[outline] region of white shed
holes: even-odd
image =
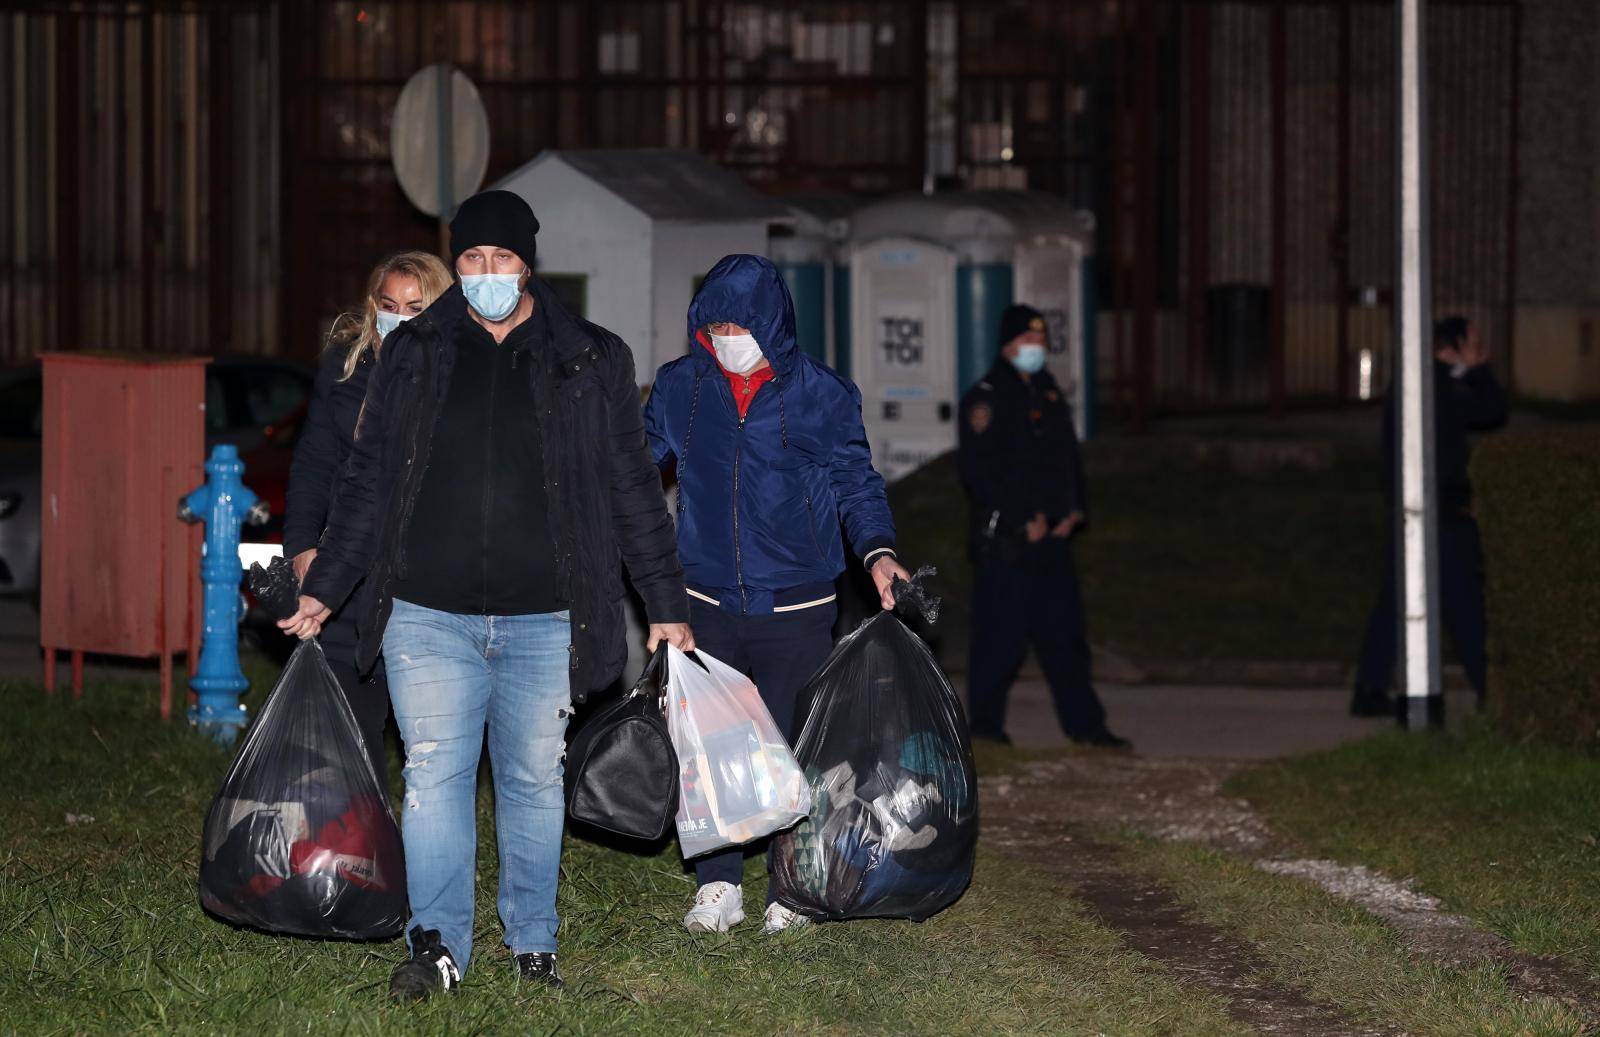
[[[633,348],[639,384],[649,384],[659,366],[681,355],[686,347],[685,317],[698,280],[723,256],[733,253],[766,254],[769,224],[793,219],[785,207],[754,190],[736,174],[693,152],[670,149],[598,149],[594,150],[546,150],[493,186],[513,191],[529,202],[541,223],[537,269],[579,313],[622,337]]]

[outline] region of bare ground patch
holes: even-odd
[[[1594,1018],[1600,1018],[1600,992],[1580,970],[1564,961],[1522,953],[1499,935],[1482,930],[1466,918],[1443,911],[1438,900],[1398,880],[1363,867],[1298,858],[1246,801],[1224,794],[1222,785],[1245,764],[1228,761],[1153,760],[1113,753],[1086,753],[1025,764],[1018,773],[982,779],[984,839],[992,846],[1071,879],[1085,897],[1141,951],[1164,961],[1198,961],[1193,979],[1212,989],[1241,981],[1225,960],[1237,951],[1217,932],[1220,955],[1195,954],[1195,923],[1168,917],[1183,914],[1171,897],[1146,879],[1128,874],[1125,861],[1111,873],[1098,858],[1108,852],[1074,834],[1098,826],[1125,826],[1162,840],[1201,843],[1241,856],[1267,871],[1301,878],[1376,915],[1401,934],[1411,952],[1452,965],[1494,964],[1503,967],[1520,990],[1558,999]],[[1280,1003],[1288,1029],[1273,1030],[1271,1020],[1240,1019],[1271,1033],[1380,1033],[1343,1020],[1343,1029],[1315,1030],[1291,1021],[1297,1011],[1335,1013],[1317,1025],[1339,1026],[1337,1011],[1305,1001],[1303,995],[1267,984],[1264,999],[1249,989],[1254,968],[1246,966],[1246,986],[1227,994],[1244,1013]],[[1135,886],[1145,890],[1137,902],[1125,891]]]

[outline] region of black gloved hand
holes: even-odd
[[[295,575],[291,561],[283,557],[274,557],[268,568],[263,569],[259,563],[252,563],[248,575],[248,585],[251,592],[275,622],[295,615],[298,609],[299,581]]]
[[[931,593],[925,583],[926,579],[937,574],[933,566],[925,565],[918,568],[909,581],[896,577],[891,584],[890,592],[894,598],[897,610],[904,606],[914,609],[920,613],[925,621],[931,625],[937,622],[942,598]]]

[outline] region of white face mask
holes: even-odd
[[[1020,371],[1027,374],[1032,374],[1042,370],[1045,365],[1046,357],[1045,349],[1042,345],[1034,344],[1024,344],[1019,346],[1017,354],[1013,361],[1014,366]]]
[[[711,337],[713,348],[721,365],[728,370],[736,374],[744,375],[758,367],[763,358],[759,345],[753,335],[720,336],[713,333]]]
[[[411,315],[404,315],[393,312],[378,310],[375,314],[376,328],[382,341],[402,323],[407,320],[411,319]]]

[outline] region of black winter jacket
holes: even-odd
[[[1471,514],[1471,488],[1469,475],[1470,433],[1492,430],[1506,423],[1509,406],[1505,392],[1487,364],[1468,368],[1457,377],[1449,364],[1434,359],[1434,452],[1438,509],[1440,520],[1465,518]],[[1396,440],[1398,394],[1391,391],[1385,403],[1382,436],[1385,490],[1391,504],[1398,499]]]
[[[323,353],[302,429],[295,448],[287,486],[283,536],[284,555],[290,559],[320,544],[340,476],[352,450],[356,422],[375,361],[370,353],[362,357],[349,378],[341,380],[348,349],[334,346]],[[346,608],[325,625],[319,639],[328,655],[349,662],[354,660],[356,637],[352,610]]]
[[[687,622],[687,596],[659,477],[646,446],[631,351],[617,336],[567,313],[546,284],[534,277],[529,289],[549,324],[549,346],[526,367],[539,412],[558,596],[571,610],[570,678],[575,701],[615,680],[626,658],[621,565],[623,561],[653,623]],[[391,587],[404,562],[405,531],[429,460],[435,422],[450,382],[456,326],[470,318],[460,287],[455,285],[426,310],[389,335],[371,378],[353,451],[304,593],[335,607],[366,577],[356,604],[359,667],[366,670],[376,658],[392,603]]]
[[[958,467],[971,499],[971,548],[976,556],[987,538],[1008,539],[1024,536],[1023,527],[1041,512],[1052,525],[1076,511],[1089,516],[1087,493],[1070,405],[1049,371],[1041,370],[1024,380],[1010,361],[1000,356],[983,379],[964,395],[960,408]]]

